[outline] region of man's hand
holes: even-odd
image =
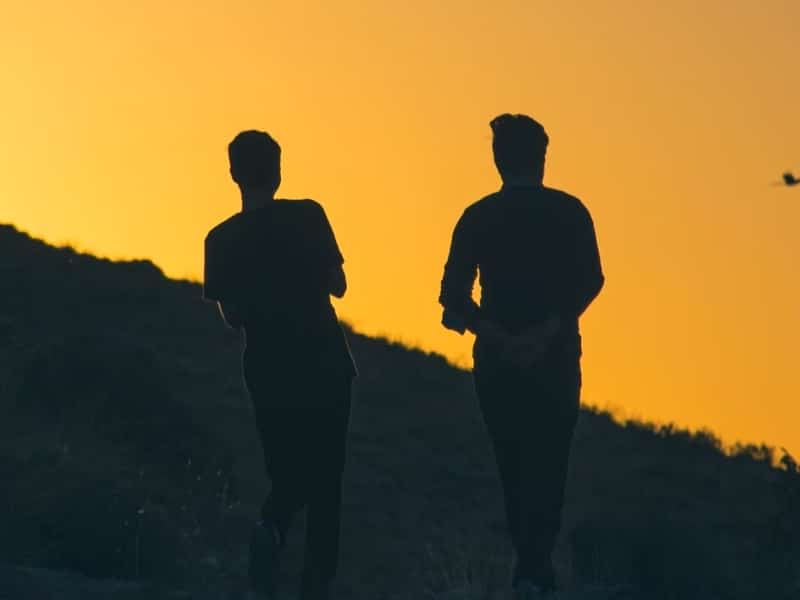
[[[539,361],[546,351],[560,326],[560,320],[556,315],[517,335],[506,335],[500,348],[502,357],[505,362],[518,368],[529,368]]]
[[[479,320],[474,327],[474,333],[497,351],[503,362],[518,368],[529,368],[541,359],[560,327],[560,320],[559,316],[554,316],[519,334],[514,335],[510,334],[491,321],[484,319]]]
[[[467,325],[466,320],[459,314],[451,310],[445,309],[442,316],[442,325],[448,329],[463,335],[467,329]]]

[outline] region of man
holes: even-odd
[[[231,176],[241,190],[242,210],[211,230],[205,241],[205,268],[204,297],[218,302],[221,315],[229,326],[244,331],[246,343],[243,355],[244,380],[251,397],[264,454],[265,464],[272,486],[251,542],[250,577],[255,590],[268,595],[273,592],[279,552],[284,544],[291,519],[302,507],[308,507],[305,558],[301,596],[303,600],[329,599],[331,583],[337,570],[340,528],[341,479],[344,466],[352,380],[356,372],[347,344],[329,296],[342,297],[347,289],[342,256],[322,206],[311,200],[278,200],[273,197],[280,183],[280,147],[268,134],[258,131],[243,131],[228,146]]]
[[[444,326],[463,334],[467,329],[477,335],[474,347],[474,378],[483,416],[493,445],[504,494],[507,522],[517,557],[512,582],[518,598],[535,598],[556,586],[551,555],[559,531],[570,444],[579,408],[581,344],[577,319],[598,294],[604,282],[593,224],[589,213],[577,198],[542,185],[548,136],[540,124],[527,116],[504,114],[492,120],[494,161],[503,182],[501,190],[469,206],[457,223],[443,277],[440,297]],[[480,307],[471,298],[476,273],[480,272],[481,296]]]

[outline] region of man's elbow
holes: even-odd
[[[601,273],[599,273],[596,279],[594,288],[593,293],[593,299],[598,295],[603,288],[605,284],[605,276]]]
[[[347,290],[347,284],[346,277],[343,271],[340,271],[334,275],[330,283],[330,294],[337,298],[343,298]]]
[[[586,291],[586,293],[579,303],[576,316],[580,318],[597,297],[604,286],[605,280],[604,275],[600,274],[594,280],[591,285]]]

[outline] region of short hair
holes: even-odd
[[[495,163],[501,174],[519,175],[533,173],[539,176],[543,175],[545,156],[549,138],[542,125],[527,115],[506,113],[496,117],[489,123],[493,133],[493,148]]]
[[[228,145],[228,152],[231,175],[235,182],[242,186],[247,187],[269,185],[278,185],[280,181],[280,159],[281,149],[277,142],[266,132],[255,130],[247,130],[239,133]]]

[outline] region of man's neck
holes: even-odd
[[[242,202],[242,211],[244,212],[261,208],[274,201],[274,191],[264,188],[254,188],[256,189],[241,190]]]
[[[503,178],[503,189],[526,187],[542,187],[543,184],[541,179],[531,175],[510,175]]]

